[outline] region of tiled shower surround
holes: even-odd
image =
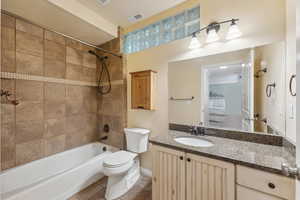
[[[120,58],[118,62],[113,58],[109,58],[112,80],[122,84],[114,84],[112,93],[104,97],[98,94],[97,88],[92,86],[96,82],[100,67],[95,56],[88,54],[88,50],[94,50],[86,45],[31,24],[2,13],[2,72],[7,72],[28,75],[29,78],[22,79],[1,79],[2,89],[9,90],[21,103],[15,106],[8,103],[1,97],[1,113],[2,117],[1,124],[1,166],[2,170],[8,169],[17,166],[75,147],[99,140],[103,123],[107,123],[112,127],[108,143],[119,147],[123,147],[122,130],[126,123],[124,111],[126,107],[124,99],[123,84],[123,64]],[[116,45],[120,39],[116,39],[106,44],[120,50],[120,45]],[[30,80],[30,76],[35,76],[39,79]],[[74,81],[86,85],[74,84]],[[54,80],[65,80],[58,82]]]

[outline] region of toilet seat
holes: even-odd
[[[107,168],[117,168],[125,165],[132,162],[137,155],[137,154],[131,152],[125,151],[119,151],[114,153],[113,153],[104,158],[103,162],[103,166]]]

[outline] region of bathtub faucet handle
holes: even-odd
[[[108,136],[103,136],[105,137],[101,137],[100,140],[101,141],[109,139],[108,138]]]

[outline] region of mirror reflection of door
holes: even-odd
[[[207,66],[203,68],[203,87],[204,93],[203,95],[205,98],[203,102],[203,117],[205,126],[214,127],[224,127],[238,130],[253,131],[253,122],[251,118],[253,115],[253,102],[251,92],[253,88],[252,84],[253,82],[251,74],[252,74],[252,64],[248,61],[252,59],[250,55],[249,60],[241,61],[236,61],[235,63],[225,64],[219,64],[211,66]]]

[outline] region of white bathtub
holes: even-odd
[[[5,171],[0,174],[1,188],[1,200],[65,200],[86,187],[100,179],[105,175],[102,172],[102,166],[103,158],[118,149],[99,143],[93,143],[73,149],[39,160]],[[104,147],[106,147],[107,151],[103,151]]]

